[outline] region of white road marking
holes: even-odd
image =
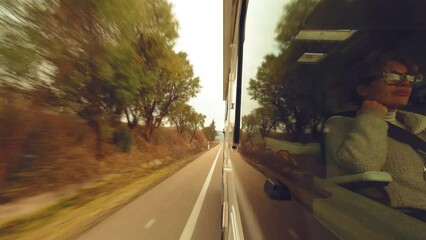
[[[180,240],[187,240],[191,239],[195,228],[196,223],[200,213],[202,205],[206,195],[207,191],[209,185],[220,153],[222,149],[222,144],[211,167],[208,175],[205,181],[201,191],[193,208],[189,218],[188,219],[184,229],[180,237]]]
[[[233,205],[232,204],[231,220],[232,224],[233,234],[234,239],[239,240],[239,234],[236,232],[238,231],[237,228],[237,223],[235,209]]]
[[[222,215],[222,229],[224,229],[228,227],[228,202],[226,201],[223,202]]]
[[[144,227],[147,229],[149,228],[155,223],[156,219],[152,219],[146,223]]]

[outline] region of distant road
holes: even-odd
[[[154,240],[165,239],[169,240],[178,239],[210,239],[221,239],[221,184],[223,155],[221,145],[218,145],[149,191],[144,194],[77,238],[81,240],[92,240],[96,239],[109,240],[129,240],[133,239]]]

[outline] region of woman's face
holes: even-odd
[[[406,105],[407,105],[412,89],[411,83],[405,79],[400,83],[396,85],[389,85],[384,82],[383,78],[380,78],[367,85],[362,85],[357,88],[358,93],[363,99],[368,100],[375,100],[388,108],[388,110],[395,110]],[[408,71],[406,66],[400,62],[396,61],[388,61],[383,70],[383,72],[407,73]]]

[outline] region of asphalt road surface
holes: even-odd
[[[187,240],[191,239],[210,240],[221,239],[221,191],[223,152],[221,145],[215,147],[161,183],[80,236],[80,240],[107,239],[122,240],[140,239],[147,240],[172,239]],[[231,152],[231,158],[233,173],[244,235],[245,240],[306,239],[337,239],[315,219],[311,213],[295,201],[277,201],[269,199],[263,191],[263,185],[266,178],[241,158],[237,152]]]
[[[184,240],[191,239],[221,239],[221,184],[223,155],[221,144],[210,150],[164,181],[127,205],[94,227],[79,236],[79,240],[92,240],[96,239],[109,240],[129,240],[133,239],[154,240],[162,239],[166,240],[180,239]]]

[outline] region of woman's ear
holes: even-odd
[[[356,90],[359,95],[364,98],[365,97],[368,95],[368,90],[367,86],[363,85],[360,85],[356,87]]]

